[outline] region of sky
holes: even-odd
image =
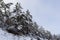
[[[7,2],[7,3],[10,2],[14,2],[12,3],[20,2],[21,4],[21,5],[25,11],[28,9],[29,9],[31,14],[32,14],[34,22],[35,20],[39,26],[43,26],[45,29],[46,30],[50,31],[52,34],[60,34],[59,29],[60,31],[60,0],[13,0],[7,1],[9,0],[3,0]]]

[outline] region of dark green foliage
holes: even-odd
[[[4,0],[0,0],[0,2],[2,1]]]

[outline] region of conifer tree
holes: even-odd
[[[49,40],[51,39],[52,36],[51,33],[49,31],[44,30],[44,28],[42,26],[39,28],[39,27],[36,22],[33,22],[33,20],[32,20],[32,15],[30,14],[29,10],[26,11],[26,12],[25,12],[22,10],[23,8],[21,6],[20,3],[17,2],[12,12],[10,11],[10,7],[13,3],[8,3],[6,4],[6,3],[4,3],[4,1],[0,0],[0,26],[1,28],[5,28],[5,30],[10,33],[15,34],[15,35],[26,35],[29,34],[30,35],[31,34],[34,37],[36,36],[37,40],[41,40],[39,39],[40,37],[45,38]],[[1,23],[3,26],[1,26]],[[12,14],[14,14],[12,15]],[[13,16],[13,15],[15,15]]]

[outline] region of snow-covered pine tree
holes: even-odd
[[[20,3],[17,2],[12,12],[10,11],[10,7],[13,3],[7,3],[7,4],[6,3],[5,4],[3,0],[0,0],[0,28],[2,28],[3,30],[6,30],[8,33],[14,34],[20,36],[20,35],[27,35],[35,38],[35,39],[40,40],[44,39],[45,40],[46,39],[46,40],[59,40],[59,37],[56,36],[52,36],[51,33],[49,31],[44,30],[44,28],[42,27],[39,28],[39,27],[36,22],[33,22],[33,20],[32,20],[32,15],[30,14],[29,10],[26,11],[26,12],[22,11],[23,8],[21,7]],[[31,40],[33,40],[32,38]],[[14,14],[12,15],[12,14]],[[13,15],[15,15],[13,16]],[[41,39],[41,38],[43,38]]]
[[[25,12],[22,12],[22,8],[21,6],[20,3],[16,3],[15,8],[14,8],[13,12],[10,12],[10,7],[12,5],[12,3],[5,4],[4,1],[3,2],[1,2],[1,9],[0,10],[1,10],[1,14],[4,14],[1,17],[3,17],[4,20],[3,21],[4,22],[4,27],[6,25],[7,26],[8,25],[8,27],[6,27],[6,29],[8,32],[10,32],[14,34],[15,33],[15,34],[20,34],[20,33],[25,34],[29,32],[29,33],[35,33],[36,31],[33,30],[37,30],[33,26],[34,23],[32,22],[32,15],[31,16],[29,10],[26,11],[26,13]],[[15,14],[15,16],[12,16],[12,14]],[[2,9],[4,10],[2,11]],[[4,11],[4,12],[3,11]]]

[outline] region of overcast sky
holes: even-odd
[[[15,2],[19,1],[24,9],[25,10],[29,9],[33,17],[34,21],[36,21],[39,26],[43,26],[46,30],[48,30],[53,34],[60,34],[60,30],[59,32],[60,28],[60,0],[8,0],[10,1],[6,0],[4,1],[8,2],[12,2],[17,3]]]

